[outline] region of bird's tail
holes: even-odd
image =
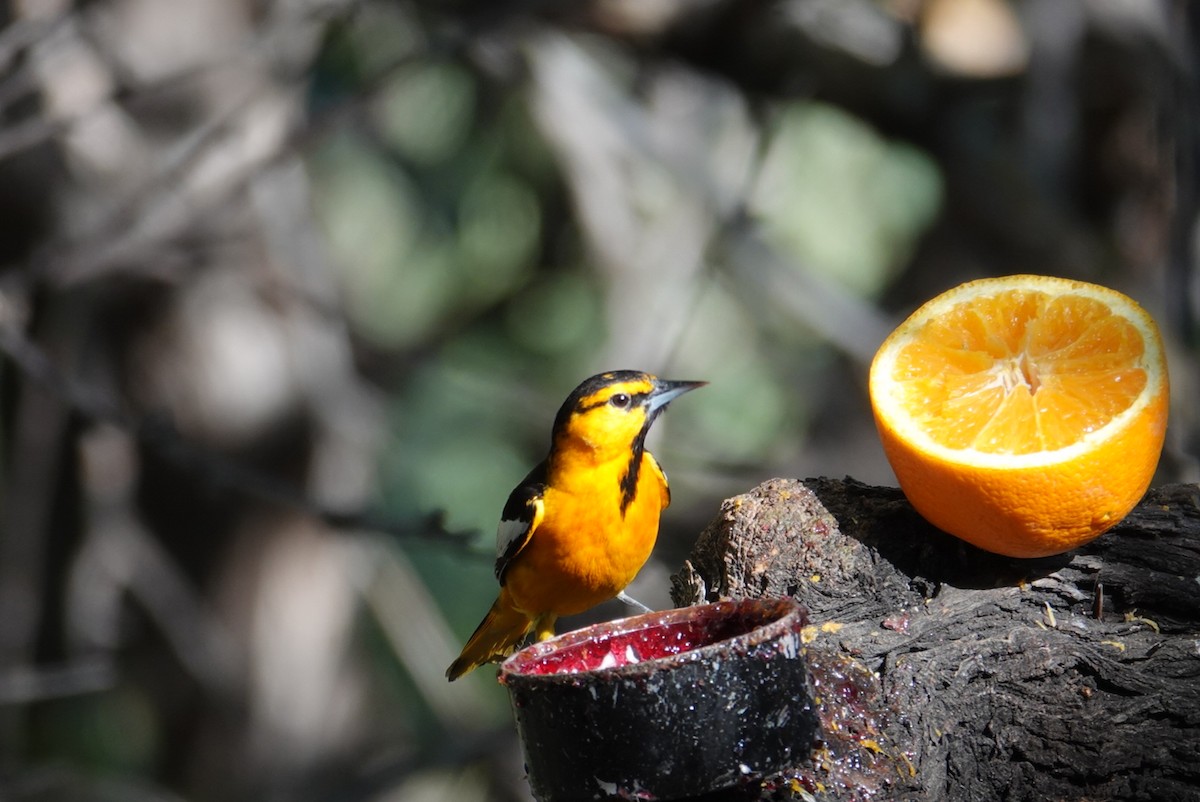
[[[447,678],[452,681],[488,662],[500,660],[512,654],[531,631],[535,622],[513,606],[506,590],[502,588],[501,593],[464,647],[459,657],[451,664],[446,673]]]

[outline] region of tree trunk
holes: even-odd
[[[823,799],[1006,800],[1078,799],[1161,800],[1200,799],[1200,486],[1176,484],[1152,491],[1126,520],[1106,535],[1069,554],[1038,560],[1017,560],[985,553],[930,526],[913,510],[899,490],[846,481],[774,479],[726,503],[695,545],[691,558],[673,579],[676,604],[732,597],[792,595],[811,611],[808,654],[826,735],[808,763],[770,782],[764,799],[804,792]]]

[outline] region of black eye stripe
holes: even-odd
[[[619,396],[625,396],[629,398],[629,403],[624,405],[614,404],[613,405],[623,409],[631,409],[640,406],[648,397],[650,393],[616,393],[606,399],[596,401],[576,407],[575,411],[577,414],[586,412],[613,403],[613,400]]]

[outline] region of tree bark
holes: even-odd
[[[1022,561],[985,553],[932,527],[913,510],[899,490],[828,479],[773,480],[725,502],[720,514],[701,535],[685,568],[673,578],[676,604],[723,598],[791,595],[808,607],[812,621],[807,655],[820,702],[825,738],[809,762],[767,784],[764,799],[804,792],[823,799],[1008,800],[1200,800],[1200,486],[1174,485],[1152,490],[1128,518],[1102,537],[1064,556]]]

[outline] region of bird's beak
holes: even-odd
[[[669,381],[655,378],[654,385],[647,401],[648,412],[652,414],[660,410],[677,397],[689,391],[703,386],[709,383],[704,381]]]

